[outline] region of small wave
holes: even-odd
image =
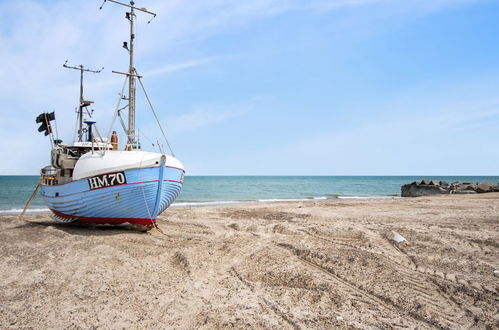
[[[308,201],[312,200],[310,198],[292,199],[279,199],[275,198],[277,199],[259,199],[258,202],[266,203],[267,202],[295,202]]]
[[[399,197],[397,196],[377,195],[376,195],[370,195],[366,196],[340,196],[336,197],[339,199],[354,200],[376,199],[390,199]]]
[[[177,202],[173,203],[170,207],[182,207],[201,206],[214,206],[218,205],[237,204],[244,204],[249,202],[247,201],[207,201],[203,202]]]
[[[284,202],[298,202],[318,200],[326,200],[330,198],[323,196],[318,197],[302,198],[288,198],[290,199],[282,198],[263,199],[251,200],[240,200],[218,201],[207,201],[179,202],[175,202],[169,207],[179,207],[179,208],[183,207],[204,206],[228,205],[235,204],[246,204],[258,202],[261,203]]]
[[[14,215],[19,214],[24,210],[22,209],[9,209],[7,210],[0,210],[0,215]],[[36,208],[34,209],[29,209],[25,212],[28,214],[30,214],[47,213],[51,211],[47,208]]]

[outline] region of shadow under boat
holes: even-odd
[[[125,233],[144,234],[151,230],[153,228],[144,228],[144,226],[129,223],[109,224],[94,224],[74,222],[68,223],[60,223],[49,221],[25,221],[25,223],[15,226],[14,229],[19,229],[41,227],[52,227],[73,235],[90,236],[117,235]]]

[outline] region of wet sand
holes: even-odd
[[[153,230],[147,233],[138,232],[126,227],[89,228],[55,223],[46,215],[30,215],[22,222],[11,216],[0,217],[0,328],[229,328],[274,328],[278,329],[333,328],[499,328],[499,278],[492,274],[499,266],[499,193],[470,196],[445,196],[426,198],[350,201],[330,201],[257,204],[170,209],[161,216],[158,222],[165,235]],[[409,241],[398,245],[391,240],[392,230],[399,233]]]

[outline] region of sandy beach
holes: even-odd
[[[0,217],[0,328],[251,328],[302,329],[311,328],[499,328],[499,279],[492,272],[499,268],[499,194],[492,193],[470,196],[446,196],[429,198],[267,203],[169,209],[157,220],[164,234],[155,230],[145,233],[126,227],[107,227],[93,228],[55,223],[46,215],[29,215],[21,222],[14,216]],[[408,240],[397,245],[391,239],[394,230]]]

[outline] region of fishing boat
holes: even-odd
[[[116,131],[109,131],[108,136],[101,136],[88,108],[93,102],[83,98],[83,74],[87,72],[97,73],[101,70],[89,70],[82,65],[69,67],[66,60],[63,67],[80,70],[80,97],[77,118],[76,142],[65,144],[54,134],[52,122],[55,118],[55,113],[41,113],[35,121],[41,124],[39,131],[51,137],[51,164],[41,169],[39,188],[44,201],[53,214],[53,219],[60,222],[74,222],[106,224],[129,223],[150,228],[155,225],[157,217],[171,205],[178,195],[183,184],[185,170],[181,162],[176,159],[170,148],[171,155],[164,152],[162,145],[158,143],[159,152],[144,151],[141,146],[140,137],[136,132],[135,119],[136,82],[141,87],[168,146],[170,147],[156,113],[143,86],[141,78],[134,65],[135,20],[138,12],[151,15],[153,19],[157,15],[145,9],[136,7],[132,0],[129,4],[111,0],[106,0],[127,8],[126,17],[130,24],[130,35],[129,42],[124,42],[123,46],[129,53],[129,67],[127,72],[112,71],[124,76],[125,80],[113,118],[111,129],[118,117],[124,132],[127,142],[120,145]],[[128,114],[124,120],[123,112],[127,108]],[[128,97],[123,93],[128,84]],[[128,101],[126,105],[121,107],[122,100]]]

